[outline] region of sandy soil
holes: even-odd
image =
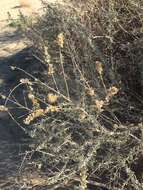
[[[37,11],[39,8],[40,10],[41,4],[40,0],[1,0],[0,3],[0,19],[1,25],[0,23],[1,27],[3,22],[4,24],[7,18],[8,20],[8,13],[10,13],[13,18],[16,18],[19,13],[19,11],[21,11],[25,14],[29,14],[33,11]]]
[[[25,45],[16,32],[15,34],[15,29],[10,27],[8,27],[8,20],[9,16],[7,15],[11,15],[12,18],[16,19],[19,13],[19,11],[22,12],[23,15],[29,16],[34,13],[40,13],[42,9],[40,8],[42,7],[41,2],[40,0],[0,0],[0,57],[5,57],[17,52],[25,47]],[[61,3],[64,1],[62,0],[44,0],[51,4],[52,3]]]
[[[40,9],[41,5],[39,0],[34,0],[30,1],[33,3],[29,3],[29,6],[25,6],[23,2],[23,0],[1,0],[0,3],[0,57],[5,57],[17,52],[25,47],[25,45],[16,32],[15,29],[8,26],[8,21],[9,15],[8,17],[9,13],[13,19],[16,19],[20,11],[25,15],[29,15],[33,13],[31,12],[37,11]],[[24,0],[25,2],[29,0]]]

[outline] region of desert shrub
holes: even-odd
[[[12,68],[24,72],[28,78],[23,78],[7,99],[5,106],[7,106],[12,94],[19,86],[23,86],[27,96],[27,102],[22,107],[25,111],[25,115],[19,118],[23,121],[23,128],[33,140],[29,146],[30,150],[26,152],[25,160],[29,162],[43,173],[46,174],[43,183],[49,189],[97,189],[101,190],[110,189],[142,189],[142,168],[141,164],[142,156],[142,124],[131,124],[132,122],[137,123],[143,119],[139,115],[141,107],[135,107],[138,105],[132,102],[130,96],[136,90],[135,86],[141,89],[141,79],[142,75],[139,68],[141,68],[142,52],[141,45],[136,46],[142,38],[142,2],[129,0],[115,1],[110,0],[96,1],[89,0],[80,2],[72,1],[67,3],[51,5],[43,2],[44,8],[44,14],[33,23],[24,19],[23,23],[25,27],[21,27],[24,33],[30,41],[33,47],[35,57],[39,60],[40,70],[35,74],[35,70],[30,73],[20,68]],[[132,77],[138,77],[136,81],[131,82]],[[135,119],[135,112],[138,114],[137,119]],[[18,107],[22,105],[15,102]]]

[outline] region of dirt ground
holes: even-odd
[[[5,57],[17,52],[25,47],[25,45],[18,34],[17,34],[15,29],[11,27],[8,26],[8,22],[9,16],[10,14],[12,18],[15,19],[18,17],[19,12],[21,12],[26,16],[31,14],[32,12],[37,11],[40,9],[40,4],[39,0],[32,0],[29,7],[27,7],[22,4],[22,0],[1,0],[0,3],[0,57]],[[28,0],[24,0],[26,1]]]
[[[33,14],[34,13],[40,13],[42,9],[42,7],[41,0],[0,0],[0,57],[5,57],[12,54],[17,52],[25,47],[25,43],[23,43],[23,42],[17,34],[14,28],[9,27],[8,24],[9,15],[11,15],[12,18],[15,19],[18,17],[20,11],[23,15],[28,16],[29,16]],[[63,0],[44,0],[50,4],[59,3],[63,3]]]
[[[0,21],[1,25],[0,23],[1,27],[3,22],[4,24],[8,18],[8,13],[10,13],[13,18],[16,18],[19,13],[20,10],[24,15],[28,15],[29,14],[33,11],[38,11],[41,7],[41,5],[40,0],[31,0],[33,1],[27,0],[1,0],[0,3]],[[49,2],[52,0],[46,0]],[[24,3],[25,1],[25,5]]]

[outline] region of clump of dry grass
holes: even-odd
[[[25,71],[23,71],[30,79],[21,79],[19,84],[14,89],[6,101],[6,108],[13,91],[21,85],[23,85],[27,95],[27,101],[23,107],[27,113],[20,118],[25,125],[25,129],[33,139],[30,150],[26,152],[25,160],[30,157],[34,162],[33,167],[36,167],[37,171],[41,170],[46,176],[45,182],[48,189],[79,189],[84,190],[89,189],[106,190],[115,189],[134,189],[138,190],[142,188],[143,181],[142,176],[143,170],[138,168],[141,163],[142,138],[143,138],[142,124],[133,124],[123,125],[122,122],[126,123],[126,120],[121,121],[117,113],[125,114],[130,111],[132,105],[129,100],[127,90],[130,93],[132,89],[129,80],[125,81],[126,76],[118,71],[123,68],[128,69],[122,62],[126,59],[126,55],[130,52],[134,61],[137,56],[130,47],[141,38],[142,30],[142,15],[141,10],[143,5],[141,1],[134,2],[129,0],[115,1],[110,0],[96,1],[88,0],[79,2],[72,1],[68,4],[50,6],[44,2],[45,15],[41,17],[33,24],[25,23],[27,27],[23,27],[25,33],[35,48],[35,56],[42,64],[41,76],[37,77]],[[137,61],[129,71],[128,78],[132,77],[132,69],[140,67]],[[120,111],[119,106],[125,102],[126,107]],[[13,102],[20,107],[21,103]],[[127,63],[132,64],[129,59]],[[22,70],[19,67],[14,69]]]

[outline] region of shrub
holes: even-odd
[[[20,84],[26,87],[27,99],[28,103],[25,107],[27,114],[24,118],[25,129],[33,139],[30,151],[26,153],[27,157],[32,157],[34,161],[34,165],[46,173],[46,177],[44,181],[48,189],[79,189],[83,190],[88,189],[142,189],[142,168],[138,170],[142,156],[141,154],[143,133],[141,124],[133,125],[127,124],[126,119],[120,120],[122,115],[129,113],[132,104],[130,101],[130,93],[134,90],[136,85],[140,88],[141,84],[140,80],[141,74],[139,71],[142,47],[138,47],[134,46],[142,37],[142,2],[138,0],[137,2],[128,0],[116,1],[109,0],[109,1],[104,0],[100,2],[89,0],[78,3],[74,1],[63,4],[50,5],[43,2],[45,14],[38,18],[33,24],[25,21],[25,25],[22,29],[31,42],[35,52],[34,56],[42,63],[38,75],[31,74],[23,70],[29,77],[29,79],[21,79]],[[138,76],[133,74],[134,68],[139,75],[135,84],[130,83],[131,76]],[[123,69],[128,70],[127,78]],[[132,60],[128,57],[132,55]],[[139,116],[137,121],[141,120]],[[137,53],[138,48],[141,50]],[[125,103],[125,107],[121,106]]]

